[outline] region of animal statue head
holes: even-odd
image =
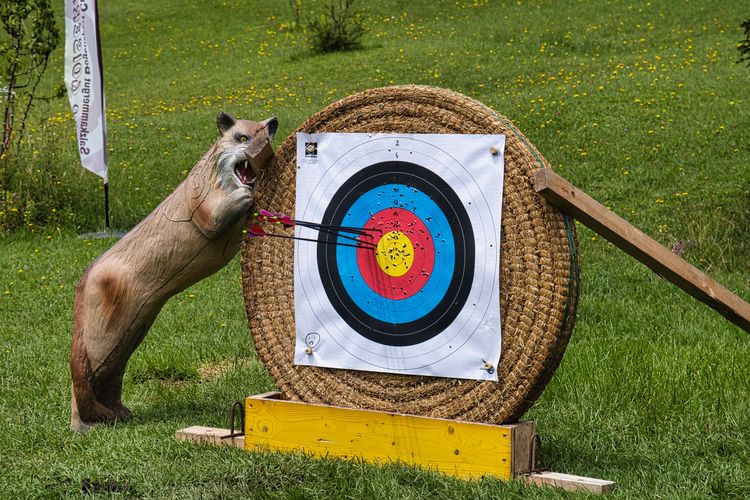
[[[272,117],[261,122],[246,120],[238,120],[223,111],[218,114],[216,121],[219,130],[222,135],[216,145],[216,150],[219,154],[217,162],[217,179],[219,184],[225,191],[230,192],[241,187],[253,190],[255,181],[260,174],[260,170],[272,153],[270,146],[278,126],[277,118]]]
[[[162,203],[161,210],[168,219],[175,222],[193,221],[202,230],[207,230],[205,234],[216,233],[210,226],[213,222],[211,211],[213,204],[204,205],[207,198],[221,199],[230,193],[234,195],[228,206],[236,208],[235,215],[239,214],[243,206],[248,209],[251,203],[256,181],[263,168],[273,154],[271,144],[278,126],[277,118],[272,117],[260,122],[249,120],[239,120],[222,111],[218,113],[216,121],[220,134],[219,138],[204,156],[192,169],[181,187],[175,192],[184,192],[184,195],[171,196]],[[223,221],[236,221],[236,217],[222,217]]]

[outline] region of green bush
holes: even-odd
[[[741,24],[741,27],[744,28],[745,35],[745,39],[738,42],[737,48],[740,53],[740,58],[737,63],[741,63],[747,60],[747,66],[750,67],[750,18]]]
[[[319,53],[325,53],[357,49],[361,47],[361,40],[366,31],[359,14],[353,8],[354,0],[330,0],[328,12],[309,22],[308,27],[310,35],[310,43],[313,50]]]
[[[49,0],[4,0],[0,7],[0,24],[1,28],[0,47],[0,109],[2,113],[2,130],[0,134],[0,231],[28,225],[30,217],[39,210],[39,200],[29,196],[28,190],[31,186],[24,183],[35,170],[35,164],[40,166],[39,173],[48,171],[44,164],[49,158],[46,148],[37,162],[29,155],[27,149],[32,140],[29,122],[30,113],[36,101],[53,98],[40,96],[39,87],[49,63],[51,54],[58,45],[59,32],[55,24],[54,13]],[[39,186],[39,194],[48,195],[50,191],[45,184]]]
[[[0,228],[9,231],[22,229],[33,233],[45,227],[74,226],[89,226],[93,221],[80,219],[94,210],[93,204],[100,200],[90,192],[93,183],[89,181],[87,173],[78,163],[72,163],[65,158],[75,157],[71,150],[75,143],[67,139],[59,130],[59,125],[53,121],[40,119],[42,125],[30,126],[22,141],[13,150],[14,154],[1,163],[7,169],[5,183],[0,190]]]

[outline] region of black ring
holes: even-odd
[[[475,263],[475,239],[470,219],[460,199],[453,189],[439,176],[425,167],[404,161],[386,161],[366,167],[349,178],[334,194],[323,216],[322,224],[340,226],[349,209],[358,198],[372,189],[387,184],[400,184],[418,189],[434,201],[447,219],[455,241],[455,265],[447,293],[433,309],[417,320],[401,323],[384,322],[368,314],[355,304],[344,288],[338,266],[335,246],[336,235],[327,233],[321,235],[317,250],[317,260],[322,284],[330,302],[338,314],[351,328],[364,337],[379,344],[394,346],[406,346],[418,344],[437,336],[453,322],[466,304],[473,282]]]

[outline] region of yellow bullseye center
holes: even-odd
[[[413,246],[409,238],[402,231],[392,231],[385,234],[378,242],[376,252],[377,263],[383,272],[391,276],[396,277],[402,276],[411,268],[414,258]]]

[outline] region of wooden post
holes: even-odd
[[[705,274],[639,230],[549,169],[540,169],[535,171],[535,190],[551,203],[578,220],[636,259],[698,300],[705,303],[723,315],[727,319],[747,332],[750,332],[750,305]]]

